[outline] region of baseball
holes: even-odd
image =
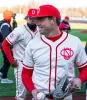
[[[45,100],[45,96],[46,97],[44,93],[43,92],[39,92],[37,95],[37,99],[41,100]]]

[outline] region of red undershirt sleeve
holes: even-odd
[[[22,74],[22,81],[26,88],[29,92],[33,92],[31,91],[35,89],[32,79],[32,75],[33,71],[32,69],[27,69],[23,67]]]
[[[5,39],[2,44],[2,49],[4,52],[7,58],[11,64],[14,62],[14,59],[12,55],[9,42]]]
[[[87,81],[87,64],[85,67],[79,68],[79,73],[80,73],[78,78],[82,79],[81,80],[82,84]]]

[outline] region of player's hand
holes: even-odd
[[[12,67],[17,68],[18,66],[17,61],[14,61],[11,65]]]
[[[70,82],[70,89],[71,91],[80,90],[81,88],[81,84],[82,86],[81,80],[78,78],[73,78]]]
[[[40,90],[35,89],[33,90],[32,91],[32,95],[34,99],[35,100],[39,100],[37,98],[37,94],[42,91]]]

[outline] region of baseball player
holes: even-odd
[[[37,9],[29,9],[28,13],[27,17],[28,15],[28,21],[27,23],[16,28],[9,34],[11,35],[8,35],[4,41],[3,40],[2,47],[9,61],[12,65],[14,68],[14,73],[16,80],[16,95],[15,99],[18,100],[24,100],[26,95],[26,90],[23,84],[22,83],[21,78],[22,64],[24,52],[27,45],[32,39],[39,36],[38,30],[36,25],[35,23],[35,19],[34,17],[37,12]],[[9,45],[13,45],[13,56],[11,55],[11,51],[9,47],[11,46]]]
[[[70,18],[67,16],[65,16],[64,20],[61,22],[68,25],[69,27],[69,32],[71,29],[69,22]]]
[[[68,34],[65,32],[60,32],[59,27],[61,17],[59,12],[58,9],[51,5],[43,5],[41,6],[40,6],[37,12],[37,24],[39,28],[40,34],[43,34],[39,37],[41,38],[35,38],[29,42],[29,43],[26,48],[24,57],[23,62],[22,76],[22,80],[25,86],[29,92],[31,92],[34,98],[34,100],[38,100],[37,96],[38,92],[42,91],[43,92],[45,93],[47,98],[49,99],[49,98],[53,100],[52,96],[49,94],[54,90],[55,90],[58,79],[59,80],[65,75],[67,75],[70,82],[70,88],[71,90],[75,88],[76,88],[80,89],[83,82],[84,83],[87,79],[87,57],[85,51],[79,38],[72,35]],[[75,76],[75,69],[74,65],[76,64],[78,68],[80,73],[78,77],[76,79]],[[72,95],[70,95],[66,97],[65,96],[64,100],[72,100]],[[26,80],[25,78],[26,76]]]

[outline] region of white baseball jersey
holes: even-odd
[[[31,42],[29,41],[35,37],[39,36],[39,33],[37,29],[35,32],[31,31],[27,25],[27,24],[24,25],[22,25],[16,28],[7,36],[6,40],[12,45],[13,45],[13,55],[14,59],[19,60],[23,61],[21,60],[23,60],[24,51],[26,46],[27,46],[28,42]]]
[[[83,66],[87,65],[87,57],[83,46],[82,45],[81,41],[76,37],[69,34],[63,32],[62,36],[56,41],[54,42],[50,40],[48,40],[43,34],[40,38],[36,38],[31,41],[30,42],[27,46],[26,50],[25,51],[25,56],[23,62],[25,68],[30,69],[34,69],[32,79],[34,84],[37,89],[43,89],[45,93],[46,92],[49,92],[55,89],[56,85],[56,81],[58,80],[66,74],[68,75],[69,79],[73,79],[71,78],[75,77],[75,67],[74,69],[75,64],[79,67],[77,68],[85,67]],[[34,44],[36,45],[33,45]]]

